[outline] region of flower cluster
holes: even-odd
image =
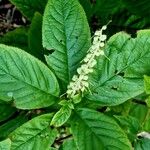
[[[104,26],[101,28],[102,29],[95,32],[93,40],[92,45],[88,51],[88,52],[86,56],[83,60],[83,63],[80,68],[77,69],[77,71],[78,75],[74,75],[71,82],[70,83],[67,88],[67,97],[72,99],[75,96],[80,93],[83,93],[85,90],[89,88],[89,84],[87,80],[88,80],[88,74],[93,72],[93,68],[96,64],[98,62],[95,60],[96,56],[104,55],[104,53],[102,49],[104,46],[104,41],[106,40],[107,36],[102,33],[104,29],[105,31],[107,27],[108,26]]]

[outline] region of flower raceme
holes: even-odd
[[[101,29],[95,32],[92,44],[92,46],[90,47],[86,56],[82,61],[83,63],[80,68],[77,69],[77,73],[79,74],[73,76],[72,80],[69,84],[67,88],[67,96],[69,99],[73,99],[74,97],[80,93],[82,93],[89,88],[88,77],[89,74],[93,72],[93,68],[96,64],[97,62],[95,58],[101,55],[104,55],[103,46],[104,48],[105,43],[104,43],[107,37],[104,33],[103,35],[103,31],[106,30],[107,26],[103,26]]]

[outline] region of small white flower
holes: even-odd
[[[103,27],[102,25],[102,30],[106,30],[107,28],[107,26],[105,24]]]
[[[72,79],[72,81],[76,81],[78,78],[77,74],[76,76],[75,74]]]
[[[88,80],[88,76],[86,74],[83,78],[83,80]]]
[[[105,41],[107,38],[107,36],[106,35],[102,35],[101,37],[101,41]]]
[[[91,61],[90,66],[91,68],[95,66],[97,62],[96,60],[92,60],[92,63]]]

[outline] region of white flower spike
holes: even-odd
[[[77,95],[84,92],[85,90],[89,89],[88,76],[88,74],[93,72],[93,68],[97,63],[96,59],[95,58],[101,55],[105,55],[104,54],[103,48],[105,44],[104,41],[105,41],[107,37],[103,32],[105,29],[106,31],[107,25],[105,25],[99,30],[95,32],[93,40],[92,45],[89,50],[87,55],[86,56],[83,60],[83,64],[77,70],[78,75],[74,75],[71,82],[69,84],[67,88],[67,97],[71,99],[72,99]]]

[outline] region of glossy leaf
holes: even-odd
[[[120,150],[124,149],[125,150],[129,150],[131,149],[131,145],[127,137],[123,131],[115,121],[111,118],[103,114],[96,111],[90,109],[82,108],[81,110],[80,108],[72,118],[72,125],[71,127],[74,139],[78,147],[77,148],[81,150],[98,150],[103,149]]]
[[[43,46],[48,50],[50,54],[46,57],[47,62],[49,65],[55,72],[58,77],[59,78],[66,83],[68,83],[68,82],[76,72],[76,70],[79,66],[80,65],[80,61],[84,58],[87,51],[90,45],[90,32],[86,17],[82,7],[81,6],[77,0],[49,0],[49,1],[46,7],[43,20]]]
[[[149,62],[150,57],[150,53],[149,49],[150,45],[150,30],[140,30],[142,31],[138,31],[137,36],[136,38],[131,38],[131,36],[127,34],[122,32],[118,33],[110,38],[105,48],[105,53],[109,59],[105,58],[99,58],[97,65],[95,68],[95,71],[91,76],[90,82],[91,86],[91,90],[92,94],[88,95],[87,98],[92,102],[96,103],[100,105],[117,105],[122,103],[126,101],[143,93],[144,92],[143,75],[145,74],[149,74],[150,70],[150,60]]]
[[[57,130],[55,129],[51,129],[49,125],[50,122],[52,118],[52,114],[46,114],[39,116],[35,118],[34,118],[21,126],[21,127],[18,128],[13,132],[9,136],[12,142],[11,150],[29,150],[33,149],[38,150],[49,150],[50,147],[53,143],[55,139],[57,134]]]
[[[59,91],[59,89],[57,81],[53,73],[42,63],[38,60],[32,56],[21,50],[16,48],[3,45],[0,45],[0,82],[1,86],[0,91],[0,99],[5,101],[9,101],[13,100],[14,106],[21,109],[32,109],[44,107],[54,104],[57,98]]]

